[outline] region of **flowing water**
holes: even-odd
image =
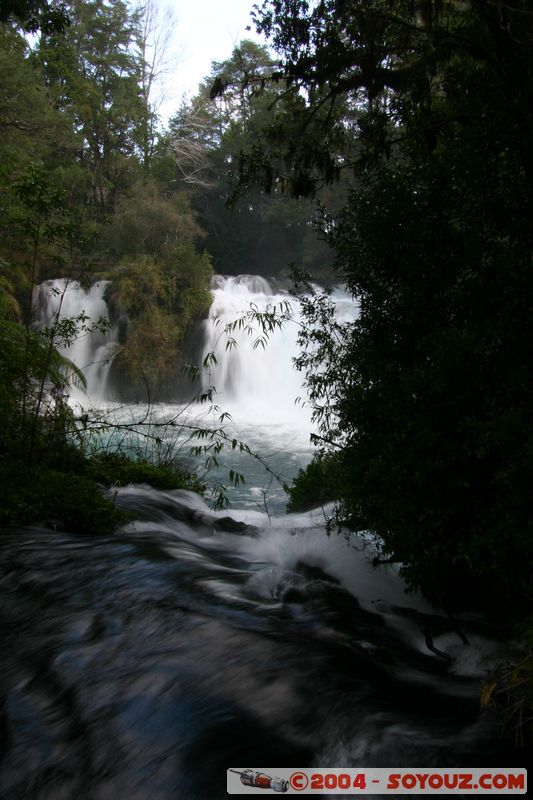
[[[0,632],[3,642],[0,705],[0,797],[6,800],[72,800],[217,800],[226,796],[226,770],[230,767],[431,767],[515,766],[524,760],[500,739],[497,719],[479,707],[479,691],[488,671],[505,650],[482,618],[454,620],[407,591],[392,566],[372,567],[373,545],[365,535],[325,535],[323,509],[305,514],[266,516],[250,498],[239,508],[214,513],[199,496],[185,491],[163,492],[144,486],[130,486],[110,492],[116,503],[131,513],[132,521],[111,536],[91,538],[34,527],[3,531],[0,552]],[[236,364],[220,383],[236,416],[243,402],[237,386],[244,377]],[[268,400],[260,390],[254,400],[268,412]],[[275,448],[262,427],[264,448]]]
[[[89,430],[104,432],[104,446],[129,446],[132,451],[151,456],[156,440],[159,454],[165,458],[174,453],[204,476],[203,460],[187,458],[191,445],[208,443],[212,440],[190,440],[192,429],[222,429],[229,440],[245,444],[254,455],[240,449],[226,449],[217,457],[218,465],[210,465],[206,478],[209,485],[224,485],[233,506],[267,510],[269,514],[281,513],[287,504],[283,484],[290,484],[300,468],[311,460],[313,449],[310,441],[311,413],[307,405],[302,375],[293,368],[293,359],[299,352],[297,337],[302,321],[299,304],[279,282],[258,276],[243,275],[234,277],[215,276],[213,283],[213,301],[208,318],[202,325],[203,344],[201,362],[211,353],[216,357],[201,377],[203,388],[215,387],[211,403],[163,403],[126,405],[112,401],[113,393],[108,386],[111,361],[117,347],[118,326],[110,325],[106,334],[98,331],[83,335],[62,352],[85,371],[87,390],[73,389],[71,401],[76,409],[98,409],[89,416],[97,421]],[[74,317],[84,312],[91,320],[110,319],[104,297],[108,281],[98,281],[87,291],[74,281],[60,279],[43,283],[35,295],[40,327],[50,326],[57,318]],[[224,330],[228,324],[246,315],[252,308],[259,312],[281,310],[290,302],[291,320],[271,333],[264,348],[256,343],[262,332],[257,322],[246,320],[246,325],[231,332]],[[332,293],[338,319],[343,322],[354,318],[357,312],[353,300],[340,288]],[[230,469],[245,476],[245,483],[233,487],[227,477]],[[103,443],[97,435],[91,444],[98,448]],[[113,431],[108,424],[118,423],[123,427]],[[183,393],[177,385],[176,397]],[[227,346],[233,339],[236,346]]]
[[[110,325],[108,310],[104,297],[109,281],[98,281],[86,290],[76,281],[68,279],[47,280],[36,289],[34,300],[35,314],[39,328],[51,328],[64,319],[76,319],[82,314],[88,318],[84,330],[82,322],[78,323],[79,334],[70,346],[59,346],[59,351],[75,363],[84,373],[87,383],[86,392],[74,386],[72,392],[73,400],[83,405],[91,405],[106,399],[108,378],[113,356],[116,351],[118,332],[116,328]],[[96,326],[102,321],[104,326],[91,329],[91,325]]]

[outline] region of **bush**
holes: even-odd
[[[86,534],[109,534],[128,517],[104,497],[94,481],[88,477],[67,473],[41,466],[28,469],[24,466],[17,466],[12,463],[2,463],[0,467],[0,522],[10,524],[21,524],[31,522],[38,522],[50,527]]]
[[[304,469],[300,469],[297,476],[289,490],[289,499],[286,509],[288,513],[306,511],[337,499],[335,491],[334,468],[336,460],[334,456],[322,457],[318,456]]]
[[[187,489],[201,494],[205,489],[205,485],[201,483],[195,475],[188,472],[177,466],[156,465],[145,461],[135,461],[120,453],[109,452],[93,455],[85,461],[85,474],[96,482],[106,485],[124,486],[133,483],[145,483],[162,490]]]

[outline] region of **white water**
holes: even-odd
[[[65,279],[57,279],[44,282],[35,291],[34,305],[39,328],[52,328],[58,321],[77,318],[83,312],[88,318],[85,324],[90,332],[82,330],[69,347],[58,347],[58,350],[83,371],[87,382],[87,387],[85,391],[75,387],[71,387],[71,399],[84,406],[97,404],[108,399],[107,386],[109,372],[113,357],[116,351],[118,331],[111,327],[105,333],[97,329],[90,331],[92,326],[102,320],[109,325],[109,312],[103,295],[110,281],[97,281],[87,291],[76,281]]]
[[[204,327],[203,357],[214,352],[218,361],[210,367],[209,383],[216,387],[215,401],[220,410],[192,407],[193,421],[216,427],[221,411],[230,411],[233,419],[224,427],[262,457],[282,480],[290,483],[298,471],[312,457],[310,411],[304,404],[294,403],[297,397],[303,398],[302,377],[293,367],[293,359],[299,352],[297,337],[302,318],[299,302],[264,277],[244,275],[233,277],[216,276],[213,283],[213,302]],[[406,598],[404,584],[393,569],[375,570],[370,564],[364,538],[325,537],[321,532],[325,511],[269,517],[264,512],[278,514],[286,504],[284,490],[257,461],[244,453],[221,454],[221,467],[211,472],[208,479],[227,483],[227,471],[231,468],[246,474],[246,484],[230,491],[232,517],[269,533],[256,539],[218,533],[217,542],[232,541],[232,548],[266,564],[253,578],[253,590],[267,601],[274,596],[280,574],[294,570],[299,560],[327,570],[369,610],[379,610],[393,628],[399,623],[389,611],[391,606],[409,605],[423,612],[431,611],[420,596]],[[107,281],[96,282],[87,292],[76,281],[52,280],[40,285],[36,298],[41,327],[52,326],[56,320],[87,314],[88,323],[110,318],[104,298]],[[105,407],[107,379],[116,340],[116,330],[105,335],[97,331],[81,336],[63,353],[85,372],[88,385],[86,396],[75,393],[72,398],[84,406],[88,401]],[[225,334],[224,327],[253,309],[259,312],[281,307],[290,301],[292,319],[270,334],[266,348],[253,346],[260,329],[251,334],[241,328]],[[454,633],[434,639],[436,644],[456,658],[454,671],[459,674],[479,674],[485,658],[493,657],[492,646],[480,637],[473,648],[461,649]],[[340,287],[332,292],[338,322],[352,321],[358,312],[354,301]],[[159,403],[148,413],[156,425],[185,414],[183,406]],[[188,449],[178,425],[158,430],[163,442],[185,456]],[[401,619],[402,635],[411,639],[411,646],[423,653],[427,649],[415,625]],[[143,419],[148,411],[142,404],[131,407],[121,406],[118,418],[128,422]],[[121,490],[121,495],[151,496],[156,490],[136,488]],[[196,503],[198,515],[213,515],[203,501],[191,495],[188,502]],[[236,341],[236,347],[226,348],[230,334]],[[108,406],[113,416],[117,414],[116,407]]]
[[[234,277],[216,276],[212,293],[213,300],[208,319],[204,324],[205,338],[203,358],[214,352],[217,362],[210,367],[207,383],[216,388],[216,402],[242,420],[285,425],[304,430],[308,436],[311,427],[310,410],[306,406],[306,394],[303,385],[303,375],[294,368],[293,359],[301,352],[297,340],[303,321],[299,302],[286,291],[278,289],[275,284],[260,276],[241,275]],[[279,314],[290,303],[290,319],[268,334],[264,348],[259,342],[262,332],[258,323],[245,317],[251,311],[263,312],[275,311]],[[357,311],[353,300],[341,289],[336,289],[332,294],[338,320],[342,322],[355,318]],[[244,326],[226,333],[225,326],[241,318],[246,320]],[[232,338],[236,341],[235,347],[228,344]]]
[[[299,302],[286,291],[276,287],[276,283],[260,276],[242,275],[233,277],[214,276],[212,293],[213,299],[208,318],[203,325],[203,357],[213,352],[218,360],[210,366],[204,384],[214,386],[218,404],[238,413],[243,420],[262,422],[273,420],[279,423],[287,421],[310,430],[309,411],[301,411],[305,404],[303,376],[294,369],[293,360],[299,353],[298,334],[303,322]],[[109,324],[109,314],[104,295],[110,281],[97,281],[87,291],[76,281],[61,278],[44,282],[36,289],[34,301],[38,327],[51,327],[60,320],[86,315],[88,327],[103,319]],[[105,334],[98,330],[81,333],[69,347],[59,349],[85,373],[87,381],[87,397],[93,403],[102,403],[109,399],[107,383],[110,366],[117,347],[118,330],[110,328]],[[225,332],[225,326],[247,315],[252,309],[260,312],[281,310],[289,304],[291,318],[268,335],[264,347],[257,342],[262,333],[257,322],[247,320],[246,328]],[[331,294],[339,321],[354,319],[357,310],[354,301],[339,287]],[[235,346],[228,345],[231,338],[235,341]]]
[[[309,430],[309,413],[296,405],[296,399],[303,396],[302,377],[293,367],[292,358],[298,353],[297,338],[301,314],[298,304],[285,292],[277,292],[265,278],[254,276],[239,276],[226,278],[218,277],[212,292],[213,300],[208,319],[204,324],[204,357],[213,352],[217,360],[210,368],[203,382],[216,388],[216,403],[231,412],[234,417],[282,422],[290,419],[292,424]],[[226,325],[244,317],[253,309],[261,312],[276,310],[280,313],[282,305],[290,301],[293,318],[270,334],[265,348],[257,343],[262,334],[257,322],[246,320],[251,330],[237,329],[229,333],[224,330]],[[237,346],[228,344],[233,339]]]
[[[25,666],[16,677],[6,708],[23,732],[9,743],[9,766],[18,765],[26,785],[45,786],[43,797],[72,796],[72,785],[56,787],[48,775],[81,774],[92,796],[128,791],[128,796],[217,798],[216,776],[206,790],[196,788],[203,773],[219,776],[245,752],[243,763],[278,763],[276,755],[312,746],[312,763],[327,766],[471,766],[474,758],[488,766],[511,763],[487,748],[486,716],[478,710],[479,684],[502,651],[500,645],[485,638],[479,626],[460,623],[471,643],[467,645],[458,635],[455,624],[436,614],[417,594],[406,595],[402,581],[392,566],[371,567],[372,548],[365,536],[325,536],[322,511],[269,518],[241,496],[231,518],[254,527],[237,533],[224,525],[228,512],[213,512],[200,497],[186,491],[163,492],[147,487],[131,486],[112,490],[113,500],[136,519],[123,530],[98,542],[67,538],[67,534],[18,533],[10,548],[20,547],[20,557],[8,559],[9,578],[0,584],[10,603],[9,616],[26,626],[29,602],[36,601],[28,616],[36,621],[17,661]],[[266,351],[252,349],[241,331],[238,349],[226,354],[221,341],[212,379],[242,428],[248,426],[263,454],[277,450],[281,463],[289,462],[295,443],[287,438],[290,433],[309,450],[307,418],[293,400],[301,385],[290,369],[296,339],[289,330],[277,331]],[[287,298],[262,278],[218,279],[204,351],[212,349],[221,326],[214,323],[215,306],[221,319],[231,320],[254,303],[258,309]],[[74,287],[60,313],[75,316],[81,309],[101,316],[104,287],[98,286],[92,294]],[[77,698],[75,712],[83,714],[80,735],[70,746],[71,705],[56,701],[63,685]],[[93,362],[101,344],[94,340],[67,352],[81,367]],[[112,749],[102,737],[89,737],[104,717],[113,731]],[[162,422],[180,412],[180,406],[158,405],[152,411]],[[354,305],[339,291],[337,313],[353,319]],[[442,660],[426,647],[426,629],[431,631],[435,645],[455,660]],[[50,670],[43,672],[39,658],[27,659],[32,649],[49,654]],[[87,774],[87,752],[95,752],[97,768]],[[44,710],[35,723],[28,719],[38,700]],[[138,406],[129,411],[142,417],[146,410]],[[53,322],[52,297],[45,301]],[[37,757],[23,760],[29,748]],[[24,603],[13,589],[21,587]],[[261,486],[253,477],[251,489]]]
[[[297,339],[302,321],[300,305],[289,293],[278,286],[276,281],[257,276],[243,275],[234,277],[215,276],[212,289],[213,301],[208,318],[203,325],[203,357],[213,352],[217,360],[203,377],[203,384],[215,387],[213,402],[202,405],[156,404],[149,408],[143,404],[120,406],[109,402],[108,378],[112,360],[117,348],[117,329],[112,329],[106,334],[97,331],[79,336],[70,347],[61,351],[83,371],[87,380],[87,390],[71,389],[71,401],[77,406],[99,408],[109,421],[130,426],[150,421],[159,425],[157,436],[162,442],[162,449],[183,457],[188,451],[189,424],[210,428],[220,428],[222,413],[230,413],[223,422],[226,433],[247,445],[264,460],[281,480],[290,483],[298,472],[312,457],[310,408],[306,405],[302,374],[294,370],[293,359],[300,353]],[[87,325],[110,317],[104,298],[107,281],[98,281],[86,292],[78,282],[61,279],[44,282],[37,290],[35,300],[40,328],[51,327],[57,319],[76,317],[83,312],[89,318]],[[229,468],[246,475],[246,484],[229,490],[232,506],[280,511],[285,507],[286,497],[282,487],[256,459],[239,452],[221,453],[220,468],[210,472],[207,479],[210,484],[218,480],[227,486]],[[245,316],[252,308],[260,312],[276,308],[278,312],[289,302],[292,318],[269,334],[265,347],[253,346],[261,332],[257,324],[252,322],[254,332],[238,329],[230,333],[225,332],[225,325]],[[338,321],[354,319],[357,312],[353,300],[340,288],[332,293]],[[149,453],[148,440],[132,436],[130,445],[135,451]],[[230,336],[235,340],[235,347],[227,347]],[[163,425],[173,419],[172,425]]]
[[[523,753],[507,746],[494,717],[479,707],[480,684],[496,659],[508,654],[502,645],[486,639],[481,624],[459,622],[469,644],[445,615],[438,615],[417,596],[404,594],[402,581],[389,565],[373,570],[365,556],[367,545],[362,537],[326,537],[317,513],[268,520],[255,513],[236,514],[256,528],[228,527],[228,515],[212,512],[199,497],[187,491],[163,492],[146,487],[132,486],[112,490],[113,501],[134,519],[112,536],[84,537],[36,528],[6,530],[6,546],[0,549],[0,603],[10,624],[2,626],[7,654],[0,667],[4,691],[3,720],[6,731],[0,778],[0,795],[6,798],[112,797],[207,800],[224,797],[228,764],[287,767],[406,768],[503,768],[524,763]],[[428,630],[447,658],[440,658],[425,645]]]

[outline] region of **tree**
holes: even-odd
[[[27,43],[23,36],[8,26],[0,26],[0,162],[3,172],[3,177],[9,180],[17,170],[24,169],[29,162],[48,156],[52,148],[62,144],[68,136],[68,125],[49,103],[46,88],[43,84],[40,73],[32,61]]]
[[[281,130],[292,120],[289,109],[282,101],[283,86],[266,86],[267,79],[276,65],[266,48],[245,39],[226,61],[213,63],[211,71],[190,103],[185,103],[171,122],[168,136],[170,148],[176,160],[179,177],[188,187],[201,224],[207,234],[206,246],[213,256],[216,270],[228,273],[253,272],[271,276],[287,269],[292,261],[317,273],[329,262],[329,251],[318,242],[314,226],[315,211],[313,203],[304,198],[290,198],[281,191],[281,183],[274,182],[268,187],[247,186],[246,197],[242,188],[246,180],[243,170],[259,151],[257,145],[266,129]],[[304,102],[290,94],[286,102],[292,105]]]
[[[532,158],[531,137],[533,97],[530,77],[532,66],[531,37],[533,17],[527,0],[505,3],[500,0],[471,0],[465,3],[454,0],[401,0],[391,3],[386,0],[347,3],[343,0],[324,0],[318,3],[287,0],[267,0],[255,12],[256,25],[283,57],[281,65],[271,76],[276,83],[282,80],[297,94],[307,98],[306,109],[298,117],[301,144],[292,142],[293,130],[285,143],[286,164],[292,166],[292,190],[296,193],[308,192],[313,188],[308,178],[313,175],[329,181],[337,179],[340,168],[363,163],[365,156],[386,157],[406,120],[434,147],[440,130],[454,120],[460,122],[450,105],[451,95],[442,82],[444,70],[458,58],[480,69],[487,68],[489,76],[507,88],[506,108],[520,132],[517,143],[530,183]],[[316,143],[306,155],[307,141],[303,135],[313,130]],[[357,144],[353,149],[353,137],[345,139],[347,113],[349,117],[349,131],[357,133]],[[439,101],[446,95],[449,105]],[[302,170],[308,181],[301,181]]]
[[[307,304],[309,332],[303,334],[300,366],[305,370],[320,431],[323,460],[334,456],[341,518],[379,535],[385,553],[402,563],[405,576],[435,601],[448,604],[500,602],[526,609],[532,608],[533,546],[526,475],[531,471],[533,450],[531,348],[532,247],[531,88],[533,15],[525,2],[482,2],[352,3],[330,0],[316,4],[276,1],[264,3],[257,22],[285,57],[280,73],[305,102],[292,123],[304,132],[314,129],[319,146],[312,157],[285,142],[285,162],[292,170],[292,189],[313,190],[319,177],[328,182],[347,166],[355,173],[354,187],[343,214],[330,225],[330,239],[336,250],[338,271],[360,304],[359,320],[342,328],[335,327],[328,304]],[[335,114],[344,101],[358,136],[345,155],[330,147],[332,132],[345,125],[345,114]],[[251,165],[250,170],[268,182],[272,158]]]
[[[84,381],[80,370],[59,354],[58,348],[70,344],[81,330],[87,331],[86,318],[55,320],[43,330],[35,331],[35,291],[39,281],[41,264],[51,259],[61,264],[65,275],[69,275],[68,255],[71,251],[70,242],[73,229],[63,193],[50,183],[42,167],[31,165],[12,187],[18,203],[9,220],[15,234],[28,245],[19,249],[27,257],[15,265],[4,264],[16,275],[21,303],[4,304],[2,310],[12,309],[12,319],[0,317],[6,347],[0,369],[0,411],[4,417],[0,452],[8,452],[32,465],[48,447],[61,446],[66,443],[65,425],[73,425],[73,417],[65,403],[65,387],[71,383]],[[4,280],[3,290],[9,294],[14,287],[12,282]],[[62,429],[57,442],[58,426]]]
[[[79,161],[87,172],[90,180],[90,201],[98,218],[103,219],[114,210],[119,190],[126,181],[132,165],[139,156],[142,145],[143,131],[148,113],[140,93],[139,84],[141,68],[132,50],[135,34],[136,19],[121,0],[109,5],[102,0],[92,0],[85,2],[74,0],[70,8],[71,24],[65,34],[42,35],[36,56],[42,68],[49,91],[55,106],[71,116],[74,130],[80,142]]]
[[[140,142],[144,172],[148,175],[156,141],[157,113],[164,99],[161,83],[164,77],[171,69],[175,60],[169,56],[169,50],[175,24],[173,15],[170,9],[162,10],[154,0],[148,0],[140,4],[137,10],[134,37],[139,66],[139,87],[144,113],[140,125]]]
[[[341,357],[335,365],[338,425],[342,435],[342,470],[349,480],[343,487],[343,515],[382,536],[386,552],[404,564],[404,574],[436,601],[486,600],[497,587],[499,599],[526,601],[533,560],[528,494],[523,477],[530,463],[533,440],[529,410],[532,398],[530,297],[531,231],[523,213],[527,191],[517,165],[496,123],[452,135],[430,158],[419,150],[397,170],[397,163],[368,174],[368,183],[352,195],[335,238],[339,267],[361,306],[361,318],[351,329]]]
[[[45,0],[3,0],[0,9],[0,23],[5,23],[12,19],[16,20],[26,31],[35,33],[39,29],[47,32],[63,30],[69,23],[69,18],[64,3]]]
[[[87,413],[77,420],[67,398],[71,383],[85,384],[82,373],[59,353],[79,335],[89,334],[93,327],[82,311],[76,318],[54,318],[37,329],[36,299],[40,281],[61,276],[90,284],[95,276],[112,279],[111,295],[121,296],[130,315],[127,348],[133,373],[141,371],[158,389],[171,368],[177,369],[180,345],[199,318],[207,313],[211,272],[209,257],[197,251],[196,240],[202,236],[186,198],[172,189],[161,150],[156,159],[156,108],[153,90],[163,65],[151,6],[133,11],[123,2],[73,0],[68,3],[69,25],[58,25],[59,4],[44,2],[6,2],[0,8],[0,309],[0,466],[2,489],[0,516],[3,522],[55,519],[72,530],[111,531],[122,516],[102,497],[95,483],[129,470],[130,479],[157,478],[157,470],[144,468],[121,457],[102,463],[88,457],[83,436],[92,437]],[[167,475],[169,486],[185,486],[182,474]],[[153,430],[145,435],[158,442]],[[198,482],[185,484],[198,490]],[[40,35],[25,37],[26,30]]]

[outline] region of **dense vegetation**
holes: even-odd
[[[256,13],[257,23],[283,55],[278,75],[305,101],[273,156],[271,131],[263,131],[262,157],[249,159],[247,173],[267,186],[281,160],[284,182],[294,195],[308,194],[349,170],[353,187],[341,213],[326,215],[324,228],[335,251],[337,272],[360,304],[360,317],[353,325],[337,326],[327,296],[304,301],[309,328],[300,336],[303,349],[298,365],[306,374],[319,432],[317,458],[291,489],[291,508],[305,506],[321,486],[324,499],[338,499],[337,520],[376,533],[385,557],[398,562],[408,582],[445,609],[475,607],[494,612],[524,642],[523,660],[502,670],[485,688],[481,703],[501,705],[508,726],[530,740],[533,677],[531,647],[533,600],[533,536],[529,486],[533,463],[533,315],[533,15],[529,2],[490,0],[463,2],[299,2],[268,0]]]
[[[110,302],[128,315],[128,331],[115,368],[120,381],[148,382],[157,396],[175,376],[178,349],[209,304],[210,257],[198,249],[203,239],[220,270],[271,272],[278,253],[317,274],[327,266],[316,234],[315,203],[325,207],[322,228],[336,254],[337,273],[361,303],[358,322],[336,331],[327,305],[317,299],[305,306],[309,324],[298,366],[305,371],[321,433],[318,475],[334,457],[340,516],[379,534],[387,555],[402,562],[407,579],[436,600],[451,604],[497,596],[507,604],[530,609],[533,568],[527,477],[531,459],[531,192],[533,183],[531,14],[525,3],[388,2],[296,4],[273,0],[255,11],[256,23],[282,56],[277,62],[266,48],[244,41],[225,62],[215,64],[193,100],[183,104],[165,132],[159,132],[151,90],[157,75],[157,54],[148,60],[151,34],[149,8],[75,0],[65,6],[68,24],[46,3],[13,8],[0,30],[2,67],[1,224],[2,325],[7,344],[2,357],[3,451],[10,451],[19,437],[30,460],[37,456],[45,412],[45,382],[53,382],[56,408],[68,416],[60,396],[68,380],[81,378],[55,351],[87,323],[82,319],[37,335],[33,330],[33,287],[45,277],[111,277]],[[20,25],[40,32],[30,48]]]
[[[337,331],[325,303],[306,304],[310,332],[303,334],[300,367],[306,371],[321,435],[320,459],[334,458],[341,517],[380,536],[386,555],[402,563],[405,577],[432,599],[448,606],[495,604],[529,612],[532,606],[533,548],[528,485],[533,452],[532,403],[532,191],[533,187],[532,132],[533,15],[525,3],[388,2],[298,4],[267,1],[257,13],[258,24],[284,56],[279,75],[298,98],[307,98],[293,113],[287,140],[274,153],[268,128],[263,134],[263,159],[249,159],[248,171],[267,186],[282,157],[288,186],[295,195],[305,194],[350,169],[354,184],[343,211],[327,220],[340,276],[361,304],[359,321]],[[305,146],[311,130],[315,144],[312,152]],[[295,139],[293,132],[298,123],[305,134]]]
[[[340,278],[360,302],[360,319],[346,326],[336,325],[327,296],[303,300],[308,326],[302,333],[299,367],[305,372],[319,430],[317,458],[292,489],[292,508],[335,496],[339,519],[376,533],[387,557],[400,562],[408,582],[445,607],[497,607],[525,618],[533,613],[533,547],[528,487],[532,464],[533,14],[526,0],[353,0],[267,0],[255,12],[256,23],[280,55],[278,61],[265,48],[244,41],[225,62],[215,64],[194,98],[181,106],[166,131],[159,131],[153,92],[161,62],[152,45],[153,6],[132,9],[120,0],[72,0],[64,5],[35,0],[14,0],[2,6],[0,33],[0,333],[0,469],[6,498],[2,521],[56,516],[54,498],[76,493],[96,514],[76,519],[66,503],[60,521],[80,530],[112,528],[117,518],[95,491],[94,480],[117,481],[117,473],[139,476],[138,467],[122,461],[96,464],[71,446],[78,430],[64,397],[68,384],[84,378],[57,350],[86,329],[87,319],[66,320],[36,333],[33,289],[45,278],[63,276],[89,281],[97,276],[111,279],[110,302],[128,316],[128,326],[115,370],[135,391],[142,381],[162,396],[175,374],[183,341],[206,311],[212,264],[219,272],[279,273],[291,262],[329,281]],[[317,233],[318,224],[336,256],[336,274],[330,274],[331,257]],[[187,485],[190,478],[179,474],[171,485]],[[530,685],[530,660],[523,678]]]
[[[163,477],[149,465],[118,463],[97,469],[80,433],[82,424],[66,402],[69,385],[85,383],[82,373],[58,352],[103,322],[84,317],[48,320],[44,328],[36,329],[39,296],[35,289],[44,279],[62,277],[89,286],[97,277],[110,279],[109,301],[127,321],[116,369],[127,387],[143,382],[143,398],[157,396],[179,372],[183,344],[190,330],[207,314],[212,264],[201,243],[204,236],[187,197],[175,180],[175,161],[159,143],[154,91],[164,54],[157,51],[157,12],[151,3],[132,11],[126,3],[74,2],[66,4],[12,3],[0,23],[0,331],[0,467],[2,474],[2,522],[41,519],[77,530],[112,530],[119,516],[96,488],[96,482],[119,483],[125,474],[157,483]],[[175,469],[171,481],[173,486],[197,486],[193,478]]]
[[[156,102],[151,95],[163,54],[157,52],[157,21],[150,3],[132,12],[125,3],[87,2],[73,2],[65,6],[70,22],[60,30],[44,26],[32,46],[13,22],[0,28],[0,58],[2,62],[2,88],[0,165],[1,247],[4,306],[14,312],[18,301],[21,316],[12,312],[12,318],[31,326],[36,314],[32,292],[34,285],[47,278],[64,276],[89,282],[97,276],[111,278],[116,302],[123,302],[123,313],[128,315],[128,348],[124,350],[121,377],[134,384],[140,373],[153,382],[152,395],[172,376],[177,377],[178,352],[190,327],[204,316],[209,300],[210,263],[201,246],[202,234],[187,198],[175,180],[174,159],[158,146]],[[139,303],[131,302],[130,280],[140,273],[153,277],[155,288]],[[158,353],[157,374],[147,366],[155,349]],[[176,321],[172,316],[187,309],[186,317]]]
[[[189,187],[191,202],[206,233],[206,246],[213,258],[216,271],[225,274],[289,275],[289,267],[297,264],[325,282],[331,280],[331,252],[316,230],[316,202],[308,198],[295,198],[282,191],[282,185],[259,186],[247,181],[243,171],[248,159],[258,154],[257,143],[266,127],[282,131],[288,124],[293,103],[299,104],[299,99],[286,99],[284,82],[269,84],[268,79],[276,66],[266,47],[244,40],[226,61],[213,63],[211,71],[192,100],[183,103],[171,121],[165,139],[174,155],[182,178]],[[343,197],[343,185],[323,190],[320,199],[331,207]]]
[[[3,521],[57,517],[58,498],[65,495],[64,472],[80,476],[72,492],[97,509],[93,486],[81,484],[96,479],[94,471],[72,457],[72,445],[84,449],[86,419],[77,419],[66,401],[70,384],[83,385],[84,377],[59,351],[103,322],[87,319],[83,313],[74,319],[53,318],[38,330],[40,296],[35,289],[46,279],[63,277],[89,287],[96,278],[110,280],[106,298],[114,319],[120,319],[120,347],[112,365],[111,380],[122,398],[152,401],[180,395],[180,382],[191,391],[181,372],[187,359],[186,348],[208,310],[213,261],[220,272],[256,271],[271,274],[284,270],[291,260],[324,273],[326,246],[318,243],[314,227],[314,203],[256,190],[252,199],[237,198],[236,190],[241,152],[252,151],[259,128],[273,118],[279,87],[269,96],[259,95],[263,75],[273,62],[266,49],[244,41],[226,62],[216,63],[192,102],[183,104],[165,132],[158,121],[158,82],[165,68],[169,21],[151,0],[134,8],[121,0],[72,0],[66,3],[27,0],[3,5],[0,26],[1,97],[0,102],[0,324],[5,345],[0,356],[0,456],[5,476]],[[239,82],[242,88],[222,101],[209,95],[212,82]],[[64,523],[85,530],[86,522],[66,516]],[[32,484],[39,473],[41,492],[32,496]],[[176,485],[195,485],[179,474]],[[234,209],[228,212],[226,201],[234,194]]]

